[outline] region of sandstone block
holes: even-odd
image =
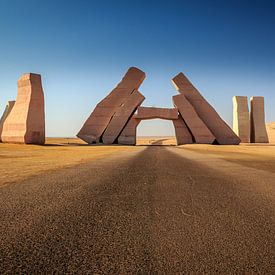
[[[37,74],[29,73],[23,75],[18,81],[18,92],[16,101],[10,113],[3,124],[2,137],[2,142],[14,143],[37,144],[44,144],[45,140],[45,120],[44,101],[44,97],[41,80],[41,76]]]
[[[136,130],[141,120],[136,118],[135,119],[135,114],[128,122],[118,138],[118,142],[119,144],[130,145],[136,145]]]
[[[196,143],[207,144],[211,144],[215,141],[215,137],[197,114],[195,110],[191,104],[186,98],[183,93],[179,95],[173,96],[173,100],[174,104],[178,109],[185,123],[192,134],[194,138]]]
[[[110,144],[114,143],[131,117],[135,112],[138,106],[143,102],[145,98],[144,97],[141,93],[136,90],[127,98],[127,100],[116,112],[112,118],[106,130],[103,135],[102,139],[104,144]]]
[[[249,143],[250,141],[250,121],[249,116],[248,101],[246,96],[234,96],[233,99],[233,130],[239,137],[243,143]]]
[[[251,143],[269,143],[268,139],[266,127],[265,122],[264,98],[265,97],[258,96],[256,97],[251,97],[250,102],[251,106],[250,109],[250,113],[251,133],[251,138],[250,136]]]
[[[215,137],[217,142],[220,144],[240,144],[240,139],[219,115],[211,105],[206,101],[195,87],[191,83],[185,76],[183,73],[181,73],[174,77],[172,81],[176,88],[180,93],[185,95],[186,99],[191,103],[195,110],[198,115]]]
[[[146,107],[138,107],[136,116],[134,117],[141,119],[155,119],[155,118],[171,120],[176,119],[178,119],[178,112],[177,108],[164,108]]]
[[[190,144],[194,143],[193,142],[193,138],[192,135],[189,130],[187,126],[183,120],[181,116],[179,116],[177,120],[173,120],[173,122],[175,129],[175,133],[176,137],[177,145]]]
[[[266,126],[267,133],[268,137],[269,143],[275,144],[275,122],[270,122],[272,123],[267,123]]]
[[[88,118],[81,129],[77,135],[79,138],[89,143],[99,142],[102,138],[103,134],[115,113],[127,101],[129,96],[134,92],[134,90],[139,88],[143,81],[145,77],[145,73],[134,67],[130,67],[123,78],[116,88],[113,89],[111,93],[100,102],[97,105],[94,110]],[[99,116],[104,116],[105,118],[99,124],[97,121]],[[103,108],[109,108],[108,111]]]
[[[10,113],[15,103],[15,101],[8,101],[8,102],[5,109],[3,114],[0,120],[0,142],[2,141],[1,137],[3,128],[3,125],[6,119]]]

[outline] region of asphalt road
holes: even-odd
[[[116,156],[52,172],[0,187],[0,273],[82,273],[149,274],[200,273],[250,273],[275,274],[275,172],[257,170],[210,155],[197,153],[179,148],[163,147],[141,147],[132,152],[126,152]]]

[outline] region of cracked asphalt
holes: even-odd
[[[151,146],[137,148],[131,152],[125,152],[108,158],[34,176],[26,180],[5,185],[0,188],[0,274],[33,273],[132,274],[219,273],[246,273],[275,274],[275,166],[273,172],[254,169],[238,163],[229,162],[214,156],[175,147]]]

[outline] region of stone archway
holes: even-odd
[[[136,143],[136,131],[139,124],[142,120],[157,119],[171,120],[174,126],[177,145],[184,144],[193,143],[193,139],[186,125],[183,120],[180,116],[177,108],[166,108],[144,107],[138,107],[137,113],[132,116],[121,133],[118,139],[118,144],[135,145]]]
[[[140,86],[145,78],[145,73],[137,68],[131,66],[118,85],[103,100],[99,102],[94,110],[88,118],[77,135],[81,139],[89,143],[97,143],[112,144],[116,143],[125,144],[136,144],[136,129],[141,120],[147,119],[158,118],[172,120],[174,125],[177,144],[195,143],[214,144],[240,144],[240,139],[185,76],[183,73],[180,73],[171,80],[180,94],[173,96],[174,109],[160,108],[140,107],[145,98],[138,90]]]

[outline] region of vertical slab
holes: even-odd
[[[269,143],[268,139],[266,127],[265,122],[264,98],[265,97],[258,96],[256,97],[251,97],[250,100],[251,107],[250,108],[250,113],[251,133],[251,138],[250,136],[251,143]]]
[[[142,119],[138,119],[133,116],[128,122],[118,138],[118,144],[129,145],[136,145],[136,133],[137,127],[139,124],[141,120]]]
[[[145,73],[137,68],[131,66],[126,73],[119,84],[112,90],[108,96],[98,103],[94,110],[88,118],[81,129],[77,135],[78,137],[88,143],[99,142],[103,134],[115,113],[126,101],[128,97],[132,94],[134,90],[139,88],[145,78]]]
[[[174,120],[172,120],[175,128],[175,133],[176,137],[177,145],[190,144],[194,143],[193,142],[193,138],[191,133],[190,133],[188,128],[181,116],[179,116],[178,119]]]
[[[174,77],[172,81],[176,88],[180,93],[184,94],[187,100],[191,103],[195,110],[198,115],[215,137],[217,142],[220,144],[240,144],[240,139],[219,115],[211,105],[206,101],[195,87],[191,83],[185,76],[183,73],[181,73]]]
[[[275,122],[270,122],[272,123],[267,123],[266,126],[267,133],[268,137],[269,143],[275,144]]]
[[[248,100],[246,96],[234,96],[233,99],[233,130],[239,137],[243,143],[249,143],[250,141],[250,121],[249,117]]]
[[[192,134],[194,138],[196,143],[207,144],[211,144],[215,141],[215,137],[214,136],[201,119],[197,114],[195,110],[191,104],[186,98],[183,93],[179,95],[173,96],[173,102],[174,104],[178,109],[185,123]]]
[[[5,121],[10,113],[13,107],[14,107],[15,101],[8,101],[8,102],[5,109],[3,114],[0,120],[0,142],[2,141],[1,137],[3,128],[3,125]]]
[[[16,101],[13,108],[9,115],[6,119],[3,126],[2,137],[2,142],[13,143],[38,144],[45,144],[45,122],[44,99],[44,95],[42,87],[41,78],[39,74],[28,73],[23,75],[18,81],[18,92]]]
[[[134,113],[139,105],[143,102],[145,98],[139,91],[135,90],[127,99],[125,103],[118,109],[112,118],[106,130],[103,135],[102,139],[104,144],[110,144],[114,143],[131,117]]]

